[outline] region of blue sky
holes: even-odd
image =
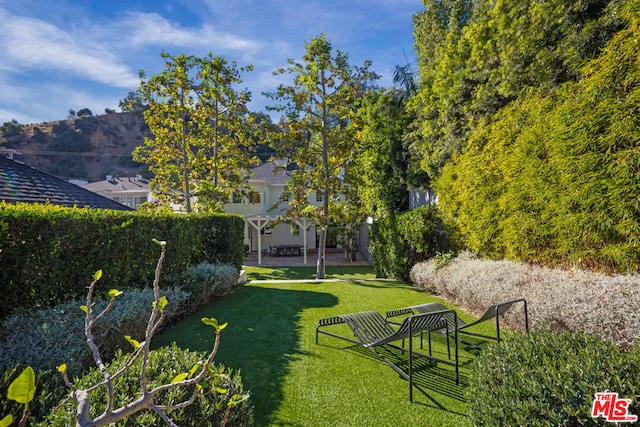
[[[88,108],[95,114],[103,114],[106,107],[119,111],[118,102],[139,85],[138,71],[142,69],[149,76],[160,72],[164,66],[160,54],[163,50],[172,55],[184,53],[201,57],[210,52],[236,62],[239,66],[254,65],[254,70],[243,75],[243,85],[253,93],[250,110],[262,111],[269,102],[261,93],[274,90],[287,77],[271,75],[273,71],[286,65],[288,58],[300,59],[304,52],[304,43],[323,31],[334,47],[348,53],[351,65],[362,65],[367,58],[373,61],[372,69],[382,76],[379,85],[390,87],[393,66],[415,61],[412,32],[412,15],[423,8],[420,0],[131,0],[0,0],[0,123],[15,119],[24,124],[65,119],[70,109]]]

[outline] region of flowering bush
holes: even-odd
[[[436,268],[434,261],[419,263],[412,268],[410,275],[412,282],[421,288],[443,297],[471,312],[478,315],[489,305],[515,298],[526,298],[528,305],[530,322],[533,327],[548,326],[556,330],[592,333],[624,347],[629,347],[637,343],[640,337],[640,314],[637,309],[640,305],[640,274],[609,275],[579,270],[564,270],[508,261],[492,261],[482,260],[468,252],[463,252],[440,268]],[[505,324],[513,326],[522,325],[519,310],[511,310],[505,317]]]

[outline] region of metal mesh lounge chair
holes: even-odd
[[[456,316],[455,320],[451,315],[445,314],[445,317],[450,325],[455,325],[455,328],[451,328],[445,332],[449,333],[453,330],[468,335],[492,339],[500,342],[500,317],[508,311],[515,304],[522,303],[524,316],[525,330],[528,331],[528,313],[526,300],[521,298],[493,305],[487,308],[483,315],[478,319],[472,322],[468,323]],[[391,318],[403,315],[412,315],[418,313],[426,313],[437,312],[448,309],[440,303],[429,303],[388,311],[386,315],[387,320]],[[495,319],[496,331],[496,336],[491,336],[471,332],[464,330],[478,324],[492,319]],[[445,328],[441,328],[436,332],[443,332]],[[398,324],[400,323],[390,321],[390,323]]]
[[[371,350],[379,356],[397,372],[409,382],[409,399],[413,402],[413,357],[417,355],[438,362],[444,363],[455,367],[457,385],[459,381],[457,332],[453,326],[457,317],[455,311],[446,309],[445,310],[413,315],[404,318],[397,329],[379,313],[375,311],[368,311],[320,319],[319,324],[316,329],[316,344],[318,344],[318,334],[324,334],[350,342]],[[423,331],[429,331],[436,329],[452,330],[455,336],[455,357],[453,361],[435,357],[431,353],[431,345],[429,345],[429,355],[414,351],[411,337]],[[386,346],[392,347],[408,354],[408,372],[405,372],[389,359],[376,350]],[[345,323],[353,333],[355,339],[336,334],[322,329],[329,326]],[[403,341],[402,348],[390,343],[396,341]],[[455,321],[449,327],[446,316],[451,317]],[[404,347],[404,339],[408,339],[409,345],[408,349]]]

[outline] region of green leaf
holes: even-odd
[[[10,414],[0,420],[0,427],[9,427],[13,422],[13,416]]]
[[[189,375],[192,376],[200,369],[200,364],[197,364],[193,366],[189,372]]]
[[[185,380],[188,376],[188,374],[186,373],[181,373],[177,375],[172,379],[171,384],[172,384]]]
[[[35,393],[35,374],[33,370],[30,366],[27,366],[23,372],[10,384],[7,394],[8,398],[26,406],[33,398]]]
[[[99,280],[102,276],[102,270],[99,270],[94,273],[93,280],[95,281]]]
[[[157,239],[153,238],[153,242],[161,246],[162,247],[166,246],[166,241],[161,241]]]
[[[223,394],[227,394],[228,390],[226,389],[225,389],[218,387],[214,387],[214,390],[218,393]]]
[[[168,305],[168,301],[166,297],[164,296],[163,296],[159,298],[159,308],[160,312],[163,312],[164,308]],[[155,300],[152,305],[155,307]]]
[[[57,367],[57,371],[61,373],[65,373],[67,369],[67,365],[63,363]]]
[[[218,327],[218,323],[217,319],[213,318],[208,318],[205,317],[201,318],[202,323],[214,327],[217,331]]]
[[[228,404],[230,406],[238,405],[249,398],[248,394],[243,395],[241,394],[234,394],[231,398]]]
[[[81,307],[80,305],[80,309],[86,313],[88,312],[88,307],[86,305],[82,305]]]
[[[134,347],[134,350],[137,350],[140,346],[140,344],[138,340],[132,339],[130,335],[125,335],[125,339]]]
[[[114,298],[118,296],[123,294],[123,292],[116,289],[111,289],[108,293],[109,298],[113,299]]]
[[[211,326],[215,328],[218,333],[227,327],[228,323],[225,323],[221,325],[219,325],[217,319],[213,318],[206,318],[206,317],[201,319],[202,322],[207,325]]]

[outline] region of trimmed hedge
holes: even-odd
[[[427,260],[440,252],[447,252],[448,248],[444,235],[440,228],[441,223],[437,207],[433,205],[426,205],[410,211],[376,220],[372,225],[370,231],[370,245],[372,252],[372,263],[378,277],[389,277],[408,282],[411,268],[419,262]]]
[[[164,274],[184,271],[191,266],[202,261],[231,264],[239,269],[244,259],[244,224],[241,216],[224,214],[208,215],[191,214],[187,215],[143,212],[130,212],[30,204],[8,204],[0,201],[0,280],[3,297],[0,302],[0,319],[19,307],[49,306],[83,297],[94,272],[101,269],[105,273],[97,289],[98,294],[114,287],[124,288],[143,287],[151,284],[158,254],[158,246],[151,240],[155,238],[168,241]]]
[[[597,337],[581,333],[558,333],[545,329],[525,335],[519,334],[483,350],[480,356],[473,362],[467,394],[470,424],[486,426],[568,426],[605,425],[604,418],[592,419],[591,411],[595,393],[609,391],[618,393],[620,398],[631,399],[629,414],[640,414],[640,349],[636,348],[626,354],[616,346]]]

